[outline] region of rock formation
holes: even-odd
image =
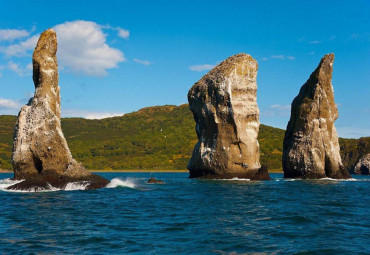
[[[161,180],[157,179],[153,177],[152,177],[146,182],[149,184],[165,184],[165,182]]]
[[[267,169],[262,170],[259,160],[259,144],[257,140],[259,129],[259,111],[256,98],[257,87],[256,80],[258,65],[256,61],[249,55],[242,53],[230,57],[214,68],[193,85],[188,94],[189,107],[193,113],[196,124],[196,132],[199,140],[195,147],[188,166],[191,178],[199,177],[204,178],[231,178],[236,177],[253,179],[270,179]]]
[[[360,159],[356,165],[354,170],[355,174],[369,175],[370,169],[370,153],[369,153],[365,155],[365,156]]]
[[[331,80],[333,68],[334,54],[329,54],[324,56],[316,69],[307,81],[302,87],[297,97],[292,101],[291,116],[285,134],[283,148],[283,169],[285,178],[307,178],[311,179],[328,177],[337,179],[350,178],[348,171],[343,166],[340,155],[340,150],[338,142],[338,137],[334,122],[338,117],[338,112],[337,107],[334,101],[334,93]]]
[[[60,96],[58,82],[58,67],[56,55],[57,49],[57,40],[55,30],[49,29],[42,33],[33,54],[33,79],[35,87],[35,92],[34,96],[20,111],[16,125],[15,130],[12,160],[15,179],[24,179],[24,181],[10,187],[10,189],[47,189],[51,186],[59,188],[63,188],[69,182],[74,182],[85,181],[90,183],[86,189],[93,189],[103,187],[109,182],[101,177],[90,173],[79,163],[73,159],[61,129],[60,114]]]

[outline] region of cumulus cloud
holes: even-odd
[[[118,49],[109,46],[106,42],[107,35],[103,32],[103,28],[112,29],[110,26],[105,27],[90,21],[76,20],[78,21],[67,22],[57,25],[54,28],[57,34],[58,44],[58,58],[61,68],[65,68],[75,73],[81,73],[92,76],[102,76],[107,75],[107,70],[118,67],[118,63],[125,61],[123,52]],[[7,57],[19,57],[28,56],[35,47],[38,41],[39,35],[33,35],[33,36],[21,42],[1,47],[0,52],[4,53]],[[129,31],[118,27],[113,29],[118,30],[118,36],[125,38],[129,37]],[[13,67],[13,71],[17,70]]]
[[[146,60],[142,60],[134,58],[133,60],[137,63],[148,66],[148,65],[152,64],[150,61]]]
[[[79,117],[89,119],[100,119],[124,115],[124,113],[114,112],[96,112],[80,110],[72,109],[62,109],[61,113],[62,115],[62,117]]]
[[[12,56],[21,57],[26,55],[28,51],[33,50],[35,47],[37,43],[39,36],[40,35],[35,35],[22,42],[15,44],[10,45],[6,47],[4,47],[0,49],[6,56],[10,57]]]
[[[203,71],[210,70],[216,66],[214,65],[208,64],[204,64],[202,65],[194,65],[189,67],[190,70],[193,71],[201,72]]]
[[[100,25],[94,22],[78,20],[80,21],[66,22],[55,27],[58,37],[59,48],[58,52],[58,56],[61,63],[70,69],[75,72],[81,72],[87,75],[96,76],[103,76],[107,74],[107,69],[116,68],[119,62],[125,61],[123,54],[120,50],[110,47],[106,42],[106,36],[103,32]]]
[[[0,41],[12,41],[16,39],[19,39],[24,38],[29,36],[29,32],[27,30],[9,29],[0,29]]]

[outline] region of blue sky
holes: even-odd
[[[187,103],[187,90],[213,66],[231,55],[242,52],[250,54],[259,62],[258,82],[258,103],[261,111],[260,120],[264,124],[285,128],[290,115],[289,107],[300,88],[318,64],[323,55],[331,52],[335,53],[333,84],[340,117],[336,122],[339,135],[343,137],[370,136],[370,71],[370,1],[168,1],[96,1],[49,1],[16,1],[0,0],[0,114],[17,114],[21,105],[27,102],[34,92],[30,66],[33,50],[39,34],[46,29],[52,27],[56,28],[59,45],[58,54],[63,116],[77,116],[96,118],[132,112],[146,106]]]

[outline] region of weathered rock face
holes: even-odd
[[[355,171],[354,169],[355,174],[369,175],[370,169],[370,153],[369,153],[364,156],[364,157],[359,160],[355,167]]]
[[[253,179],[270,179],[267,170],[261,172],[259,158],[259,145],[257,139],[259,128],[259,111],[256,98],[257,87],[256,80],[258,65],[256,61],[249,55],[242,53],[228,58],[213,69],[192,86],[188,94],[189,107],[193,113],[196,124],[196,130],[199,141],[196,145],[188,166],[190,177],[215,178],[230,178],[237,177]]]
[[[15,175],[15,179],[25,179],[25,181],[9,188],[14,189],[22,189],[46,187],[50,184],[55,187],[61,188],[71,181],[88,181],[92,183],[86,188],[99,188],[105,186],[108,181],[85,170],[82,165],[77,162],[73,159],[61,129],[60,116],[60,96],[58,82],[58,67],[56,55],[57,49],[57,44],[56,33],[51,28],[42,33],[33,54],[33,79],[35,86],[35,93],[33,98],[20,111],[16,125],[15,131],[13,153],[12,161]]]
[[[323,57],[319,65],[307,81],[302,87],[298,95],[292,102],[291,117],[286,130],[283,147],[283,163],[284,177],[289,178],[308,178],[312,179],[328,177],[333,178],[351,178],[348,172],[343,166],[340,155],[340,150],[338,142],[338,137],[334,122],[338,117],[338,111],[334,99],[334,94],[331,81],[333,68],[334,54],[328,54]]]

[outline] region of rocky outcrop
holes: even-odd
[[[356,165],[354,170],[355,174],[369,175],[370,169],[370,153],[369,153],[364,156],[364,157],[360,159]]]
[[[335,127],[334,122],[338,117],[338,112],[337,107],[334,101],[334,93],[331,80],[333,68],[334,54],[328,54],[323,57],[319,65],[307,81],[302,87],[298,95],[292,102],[291,115],[285,134],[283,146],[283,169],[285,178],[308,178],[312,179],[328,177],[337,179],[350,178],[348,171],[343,166],[340,155],[337,132]]]
[[[195,147],[188,165],[191,178],[197,177],[206,178],[231,178],[236,177],[253,179],[270,179],[267,169],[262,170],[259,159],[259,144],[257,140],[259,129],[259,110],[257,104],[257,86],[256,79],[258,67],[258,63],[249,55],[243,53],[229,57],[209,72],[193,85],[188,94],[189,107],[193,113],[196,124],[196,132],[199,140]]]
[[[24,179],[24,181],[10,187],[10,189],[36,189],[43,188],[47,189],[50,185],[58,188],[62,188],[69,182],[75,182],[80,181],[89,182],[87,189],[93,189],[103,187],[109,182],[101,177],[90,173],[80,164],[73,159],[62,131],[60,119],[60,96],[58,82],[58,67],[56,55],[57,49],[57,40],[55,30],[49,29],[42,33],[33,54],[33,79],[35,87],[35,92],[34,97],[30,99],[29,103],[22,108],[18,116],[15,131],[12,160],[15,179]]]
[[[149,184],[164,184],[165,182],[161,180],[157,179],[153,177],[152,177],[146,182]]]

